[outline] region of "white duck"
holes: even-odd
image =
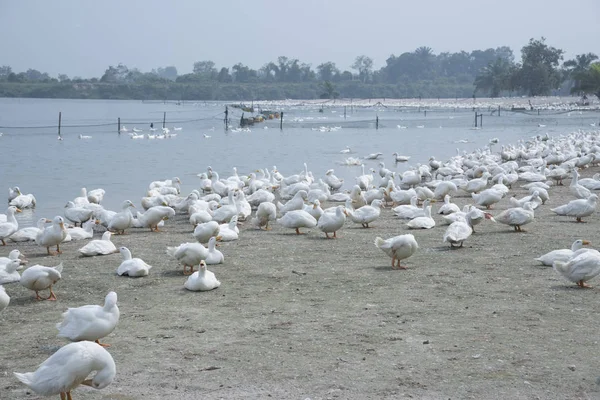
[[[586,282],[599,274],[600,274],[600,253],[593,251],[587,251],[578,254],[566,261],[555,261],[553,265],[554,270],[568,280],[576,283],[580,288],[589,287]]]
[[[228,200],[227,204],[223,205],[215,210],[213,213],[213,220],[222,223],[231,219],[234,215],[237,216],[240,212],[240,204],[236,200],[236,195],[237,191],[229,190],[228,196]]]
[[[8,202],[9,202],[21,194],[20,188],[17,186],[16,186],[12,188],[9,187],[8,192]]]
[[[147,276],[152,266],[146,263],[140,258],[133,258],[130,250],[126,247],[120,247],[119,250],[122,256],[122,261],[117,270],[117,274],[120,276],[126,275],[130,277],[140,277]]]
[[[572,257],[575,252],[583,248],[584,245],[588,245],[591,243],[586,240],[577,239],[579,240],[574,241],[570,249],[560,249],[551,251],[535,259],[536,261],[540,261],[543,265],[552,266],[555,261],[559,261],[566,262]]]
[[[99,343],[99,339],[103,338],[112,333],[119,321],[120,313],[117,304],[117,294],[112,291],[105,296],[105,302],[103,306],[95,305],[86,305],[75,308],[69,308],[63,314],[63,321],[55,325],[59,332],[57,336],[66,338],[73,342],[86,341],[92,341],[104,347],[108,347],[111,345]]]
[[[78,241],[76,240],[91,239],[93,236],[94,232],[93,228],[97,223],[95,219],[90,219],[82,225],[82,227],[67,228],[67,233],[71,238],[73,240]]]
[[[410,219],[418,217],[416,216],[421,216],[423,212],[422,208],[417,205],[418,201],[418,197],[416,195],[411,197],[410,204],[405,204],[394,207],[392,210],[396,216],[402,219]]]
[[[95,189],[88,192],[87,195],[88,201],[91,203],[100,204],[102,201],[105,194],[105,190],[100,188],[99,189]]]
[[[119,252],[113,242],[112,244],[111,237],[112,233],[109,231],[105,231],[101,239],[93,240],[88,243],[84,246],[78,250],[81,255],[86,256],[92,256],[113,254]]]
[[[173,208],[165,206],[156,206],[146,210],[143,214],[137,211],[137,220],[140,227],[150,228],[150,231],[159,232],[159,228],[158,226],[161,222],[169,219],[175,217],[175,211]]]
[[[114,215],[111,219],[108,225],[108,231],[124,234],[126,229],[131,228],[133,221],[133,217],[129,207],[135,208],[135,205],[129,200],[125,200],[122,205],[122,211]]]
[[[217,237],[217,240],[225,242],[228,241],[233,241],[238,240],[239,236],[239,228],[237,227],[238,219],[237,215],[234,215],[228,223],[219,225],[219,233]]]
[[[440,206],[437,213],[443,215],[448,215],[456,212],[460,212],[460,208],[455,204],[451,202],[451,197],[447,193],[444,197],[444,204]]]
[[[9,304],[10,302],[10,298],[6,292],[3,286],[0,285],[0,312],[4,310]]]
[[[21,209],[30,208],[34,208],[36,205],[36,199],[33,194],[23,194],[19,193],[19,195],[8,202],[10,206],[15,206]]]
[[[309,213],[310,214],[318,221],[323,214],[324,212],[322,208],[321,209],[321,204],[319,200],[315,198],[312,202],[312,204],[308,204],[304,205],[303,210]]]
[[[35,291],[37,300],[45,300],[37,293],[42,290],[49,289],[50,295],[46,300],[57,300],[52,288],[53,285],[60,280],[63,267],[62,262],[58,266],[50,267],[39,265],[35,265],[28,268],[22,273],[20,281],[21,285],[31,290]]]
[[[572,180],[570,184],[569,190],[572,195],[579,199],[587,199],[591,195],[591,191],[587,188],[579,184],[578,181],[579,174],[578,174],[577,170],[573,170],[572,175]]]
[[[208,249],[199,243],[183,243],[176,247],[167,247],[167,254],[172,258],[176,259],[179,263],[183,264],[183,275],[191,275],[194,271],[194,266],[199,264],[207,258],[208,254]],[[188,266],[190,270],[188,271]]]
[[[277,207],[282,216],[291,211],[298,210],[303,210],[304,202],[307,198],[307,191],[303,190],[299,190],[299,191],[295,193],[293,197],[289,201],[284,204],[278,202]]]
[[[527,202],[522,207],[518,207],[510,208],[502,212],[495,217],[494,218],[497,222],[514,227],[515,231],[521,232],[525,231],[520,227],[530,223],[534,221],[534,211],[533,206],[531,202]]]
[[[509,200],[511,207],[522,207],[529,202],[534,210],[538,208],[543,202],[541,198],[537,189],[534,189],[533,193],[520,199],[516,199],[515,197],[511,197]]]
[[[26,259],[24,259],[24,255],[18,249],[14,249],[9,253],[8,257],[0,257],[0,268],[4,267],[7,264],[15,260],[19,260],[20,264],[24,264],[28,263]],[[23,257],[23,259],[20,258]]]
[[[81,207],[90,203],[87,197],[87,190],[84,186],[83,188],[81,188],[80,196],[75,198],[74,198],[73,202],[77,207]]]
[[[255,217],[251,221],[254,226],[260,229],[265,226],[265,230],[269,230],[269,222],[276,220],[277,214],[276,205],[270,202],[263,202],[258,206]]]
[[[376,199],[369,205],[364,206],[353,211],[346,210],[351,220],[356,223],[360,223],[364,228],[369,228],[369,224],[373,222],[379,218],[381,211],[382,204],[382,200]]]
[[[402,155],[401,155],[396,152],[395,151],[392,155],[395,162],[397,163],[401,162],[405,162],[409,161],[411,157],[410,156]]]
[[[411,234],[405,234],[385,239],[385,240],[380,237],[376,237],[375,242],[375,246],[379,248],[392,258],[392,268],[406,269],[407,267],[400,264],[401,260],[407,259],[415,253],[418,248],[418,244],[413,235]]]
[[[445,232],[443,236],[443,242],[451,243],[450,244],[451,249],[455,248],[457,244],[459,247],[463,247],[463,242],[471,236],[473,232],[470,215],[467,213],[464,218],[459,219],[449,225]]]
[[[94,211],[86,208],[80,207],[75,206],[74,202],[68,201],[65,207],[64,214],[66,219],[74,223],[76,227],[78,223],[81,224],[89,220],[93,216]]]
[[[0,285],[8,283],[19,282],[21,277],[18,270],[22,269],[22,266],[20,260],[13,260],[0,267]]]
[[[310,214],[303,210],[293,210],[288,212],[276,221],[284,227],[294,229],[299,236],[301,233],[299,229],[302,228],[314,228],[317,224],[317,220]]]
[[[81,384],[89,386],[95,389],[103,389],[112,382],[116,374],[116,367],[112,356],[101,346],[95,343],[87,341],[66,344],[40,365],[36,371],[25,373],[13,372],[17,379],[39,395],[48,396],[60,394],[62,399],[71,399],[71,391]],[[86,379],[91,372],[96,372],[92,379]]]
[[[326,173],[324,178],[323,179],[325,183],[329,186],[332,191],[335,191],[340,189],[344,182],[344,180],[339,178],[335,175],[334,176],[334,171],[333,169],[329,169]]]
[[[219,287],[221,283],[216,278],[213,272],[207,270],[205,261],[201,260],[199,266],[199,270],[195,272],[190,276],[189,276],[184,285],[187,290],[194,291],[208,291]]]
[[[0,240],[2,243],[2,245],[6,245],[5,240],[9,238],[13,234],[18,231],[18,223],[14,215],[17,212],[21,212],[21,210],[14,206],[9,206],[7,210],[7,218],[6,222],[0,223]]]
[[[471,193],[471,196],[474,202],[479,206],[486,207],[486,209],[490,209],[504,197],[504,193],[503,192],[493,188],[489,188],[484,190],[479,193]]]
[[[217,239],[213,235],[208,242],[208,255],[205,261],[207,265],[220,264],[224,262],[224,257],[221,251],[216,249],[217,243]]]
[[[36,244],[46,247],[49,255],[53,255],[61,253],[60,247],[60,243],[67,237],[67,232],[65,227],[63,218],[57,215],[52,221],[52,225],[41,230],[37,233],[35,240]],[[50,249],[51,246],[56,246],[56,253],[51,252]]]
[[[582,218],[592,215],[596,209],[596,205],[598,198],[597,194],[592,194],[586,199],[579,199],[573,200],[566,204],[552,209],[550,210],[555,213],[562,216],[568,216],[575,217],[578,222],[582,222]]]
[[[201,223],[197,224],[194,230],[193,235],[199,243],[204,243],[208,242],[210,238],[219,234],[220,230],[220,226],[218,222],[214,221],[208,221],[210,222]]]
[[[336,232],[341,229],[346,221],[346,212],[344,206],[341,205],[336,207],[335,213],[326,212],[322,214],[318,221],[317,226],[318,229],[325,233],[327,239],[329,239],[329,233],[333,233],[333,238],[337,238]]]
[[[419,217],[415,218],[411,220],[406,224],[408,228],[413,229],[432,229],[435,225],[435,220],[431,216],[431,205],[425,207],[424,214],[426,215]]]

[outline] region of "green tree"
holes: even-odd
[[[173,81],[175,81],[178,75],[177,67],[173,66],[168,66],[166,67],[160,67],[155,70],[152,70],[152,73],[162,78],[167,79]]]
[[[585,71],[576,75],[575,78],[577,83],[578,84],[571,89],[571,93],[576,93],[593,94],[597,96],[600,101],[600,63],[594,63]]]
[[[327,62],[321,64],[317,66],[317,70],[319,79],[323,81],[333,81],[337,74],[338,76],[340,72],[336,66],[334,62]]]
[[[223,67],[219,72],[217,79],[218,81],[223,83],[227,83],[232,81],[232,78],[229,72],[229,69],[225,67]]]
[[[517,80],[519,87],[526,91],[531,96],[545,95],[550,94],[551,90],[559,87],[562,81],[562,77],[558,69],[559,63],[562,60],[564,51],[547,45],[543,36],[540,40],[530,39],[529,44],[523,47],[521,51],[522,55],[522,62],[521,67],[517,73],[518,78]]]
[[[494,61],[489,63],[488,66],[484,67],[476,77],[474,83],[476,92],[480,90],[488,92],[492,98],[498,97],[502,90],[510,90],[511,86],[511,80],[513,64],[503,58],[498,58]]]
[[[580,83],[577,78],[588,71],[592,63],[599,58],[595,53],[583,53],[585,54],[576,55],[575,59],[568,60],[563,63],[563,67],[565,71],[565,78],[572,81],[572,88],[580,86]]]
[[[335,99],[339,97],[339,93],[336,90],[335,86],[330,81],[326,81],[319,84],[319,86],[322,91],[320,98],[325,99]]]
[[[373,65],[373,61],[370,57],[363,55],[356,57],[355,62],[351,66],[351,68],[357,70],[359,79],[364,83],[369,79],[369,77],[372,73]]]
[[[200,76],[206,80],[213,80],[217,75],[217,70],[213,61],[208,60],[206,61],[198,61],[193,64],[193,73]]]

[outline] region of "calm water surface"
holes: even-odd
[[[354,184],[354,176],[360,174],[360,167],[341,165],[347,157],[363,157],[371,153],[382,152],[386,167],[400,172],[419,163],[426,163],[431,155],[443,161],[460,151],[469,151],[486,146],[491,138],[498,137],[501,144],[513,144],[539,134],[560,135],[580,129],[597,129],[590,126],[599,122],[599,112],[542,111],[528,114],[507,112],[492,115],[488,109],[483,109],[483,129],[474,130],[474,112],[469,109],[429,109],[426,116],[422,110],[380,106],[346,109],[345,120],[343,107],[329,104],[319,113],[320,106],[284,106],[284,130],[279,130],[279,121],[271,121],[253,126],[250,132],[225,131],[223,121],[224,103],[146,103],[138,101],[14,99],[0,99],[0,190],[7,194],[8,187],[19,186],[24,193],[33,193],[39,202],[35,210],[18,215],[21,226],[30,226],[40,217],[62,216],[65,203],[79,195],[81,187],[106,189],[103,205],[110,209],[118,209],[123,200],[130,199],[138,206],[151,181],[181,177],[183,194],[197,187],[197,174],[205,171],[209,165],[224,178],[232,174],[232,168],[236,166],[240,174],[247,174],[259,168],[271,168],[275,165],[283,175],[301,172],[304,161],[317,179],[333,167],[337,176],[345,179],[345,190]],[[161,140],[131,139],[129,134],[117,134],[117,117],[129,129],[135,127],[148,134],[151,121],[158,129],[161,125],[166,111],[166,125],[177,137]],[[408,163],[393,165],[392,152],[412,157]],[[57,140],[58,111],[62,112],[62,141]],[[242,112],[230,108],[233,125],[237,125]],[[366,161],[366,168],[377,168],[378,161]],[[352,149],[352,154],[339,154],[347,145]],[[342,127],[323,132],[321,127]],[[79,134],[92,136],[92,139],[79,139]],[[379,116],[379,129],[375,129],[375,118]],[[172,127],[182,127],[180,131],[174,132]]]

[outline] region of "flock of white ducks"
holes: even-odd
[[[439,229],[433,216],[440,214],[446,226],[439,239],[452,247],[461,247],[473,235],[475,225],[487,220],[507,225],[518,231],[535,220],[535,210],[548,200],[552,185],[571,177],[570,193],[576,198],[551,210],[558,215],[572,217],[578,222],[595,211],[598,196],[591,191],[600,189],[600,175],[593,178],[579,179],[577,170],[591,165],[600,159],[600,145],[595,132],[578,132],[554,139],[546,137],[532,139],[515,146],[502,146],[500,153],[492,153],[490,148],[459,154],[443,163],[431,157],[428,164],[415,166],[400,174],[391,171],[381,162],[378,170],[366,168],[361,160],[361,173],[350,190],[339,192],[344,183],[329,169],[321,179],[316,179],[306,165],[299,174],[284,176],[276,169],[261,169],[246,176],[240,176],[235,168],[232,176],[222,179],[211,167],[199,175],[201,187],[182,198],[179,178],[152,182],[142,202],[143,213],[132,214],[133,202],[125,200],[119,212],[104,209],[101,204],[105,193],[102,189],[86,192],[66,204],[64,218],[79,227],[67,227],[62,216],[39,220],[37,227],[20,230],[14,214],[20,210],[12,204],[0,219],[0,239],[3,245],[12,239],[14,243],[31,240],[51,254],[54,246],[59,254],[61,243],[67,240],[91,240],[78,250],[83,256],[94,256],[121,252],[122,262],[115,271],[119,276],[148,277],[152,267],[123,246],[118,249],[111,240],[111,234],[122,234],[133,228],[145,228],[155,232],[177,213],[187,213],[191,224],[190,235],[195,241],[166,248],[167,256],[183,265],[183,274],[189,276],[182,286],[191,291],[204,291],[216,289],[222,284],[206,266],[223,263],[226,257],[216,248],[218,242],[240,240],[239,224],[249,221],[254,228],[267,230],[275,223],[298,234],[315,227],[328,239],[340,238],[338,232],[344,228],[348,220],[366,229],[372,227],[381,216],[381,209],[391,203],[395,217],[408,220],[405,229],[423,229],[434,232]],[[48,359],[33,373],[15,374],[18,379],[37,393],[44,395],[61,394],[61,398],[71,398],[70,391],[81,383],[100,389],[111,383],[116,373],[113,357],[97,343],[115,329],[119,318],[116,292],[107,294],[104,306],[88,305],[68,310],[58,327],[59,335],[75,342],[62,348]],[[590,243],[580,238],[568,249],[559,249],[537,258],[543,265],[552,265],[558,274],[582,287],[600,272],[600,252],[582,247]],[[35,265],[18,274],[24,263],[19,253],[12,253],[5,260],[0,258],[0,283],[18,282],[35,292],[36,299],[44,299],[38,292],[49,289],[47,300],[57,300],[52,288],[62,279],[62,263],[54,267]],[[392,269],[406,269],[401,263],[420,249],[414,235],[407,233],[387,238],[376,237],[373,243],[391,259]],[[494,216],[489,211],[507,196],[518,181],[525,183],[530,194],[521,199],[509,198],[510,207]],[[0,286],[0,311],[8,306],[10,298],[4,287]],[[461,210],[451,199],[461,195],[473,200]],[[18,187],[9,189],[9,204],[15,203],[22,195]],[[19,200],[19,207],[35,207],[33,195]],[[101,226],[107,230],[100,239],[93,240],[94,228]],[[383,153],[371,153],[362,160],[379,160]],[[322,209],[324,202],[339,202],[344,204]],[[409,158],[394,153],[394,162],[405,161]],[[434,203],[443,200],[442,204],[434,214]],[[86,378],[93,371],[98,371],[92,380]]]

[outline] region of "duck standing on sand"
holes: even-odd
[[[418,250],[418,244],[413,235],[411,234],[405,234],[390,238],[385,240],[380,237],[376,237],[375,242],[375,246],[379,248],[392,258],[392,268],[407,269],[407,267],[400,264],[400,260],[406,259],[413,255]]]

